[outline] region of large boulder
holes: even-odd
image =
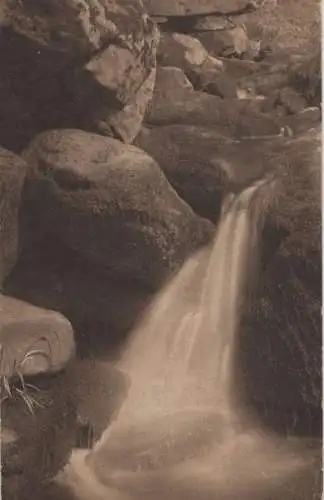
[[[41,211],[45,226],[50,226],[55,234],[71,248],[90,261],[104,267],[119,276],[126,276],[140,280],[152,286],[156,286],[178,268],[189,254],[211,239],[213,226],[195,215],[186,203],[178,197],[153,159],[135,146],[128,146],[116,140],[76,130],[57,130],[44,133],[34,139],[23,155],[33,166],[29,174],[30,194],[37,209]]]
[[[170,17],[181,16],[203,15],[215,13],[224,15],[237,14],[249,10],[254,10],[257,6],[259,2],[252,0],[161,0],[145,0],[144,4],[149,14],[153,15]]]
[[[195,33],[195,35],[212,56],[226,56],[224,57],[234,56],[238,57],[249,51],[250,45],[248,36],[243,26],[234,26],[232,28],[220,31],[206,31],[199,33]]]
[[[70,384],[69,371],[74,352],[73,332],[70,323],[58,313],[44,310],[5,296],[0,296],[0,332],[1,354],[0,368],[1,384],[1,444],[2,492],[7,500],[36,497],[41,483],[54,476],[66,463],[75,441],[76,419],[75,403]]]
[[[213,78],[206,82],[203,82],[203,90],[208,93],[222,98],[233,99],[238,98],[240,94],[238,89],[236,83],[235,79],[233,78],[225,72],[224,72],[214,75]]]
[[[150,129],[143,129],[136,140],[136,144],[144,150],[158,162],[169,181],[182,198],[200,215],[214,221],[218,220],[222,202],[226,193],[230,190],[238,191],[245,186],[269,172],[264,157],[270,146],[270,141],[246,141],[236,142],[216,134],[214,129],[201,126],[185,125],[171,125]]]
[[[72,327],[68,320],[58,313],[33,306],[27,303],[4,296],[0,296],[0,309],[1,313],[0,322],[1,355],[0,364],[0,373],[9,379],[15,375],[32,376],[55,373],[61,371],[74,356],[74,337]]]
[[[189,93],[193,91],[193,87],[191,83],[184,73],[180,68],[171,66],[159,66],[157,69],[156,86],[155,84],[154,95],[153,93],[155,99],[166,100],[170,98],[172,91],[174,96],[181,98],[186,95],[190,95]]]
[[[13,94],[11,99],[16,101],[16,108],[22,110],[33,126],[30,133],[27,129],[24,134],[19,126],[19,143],[16,148],[20,147],[38,130],[55,126],[82,126],[86,123],[89,128],[106,134],[109,119],[119,113],[136,95],[155,66],[155,56],[158,39],[158,30],[146,14],[140,1],[117,0],[112,2],[105,0],[82,0],[78,2],[71,0],[65,0],[59,3],[50,1],[45,10],[40,2],[25,2],[15,1],[6,3],[6,24],[1,31],[1,59],[2,63],[1,86],[9,87]],[[11,133],[4,134],[7,141],[15,142],[12,137],[20,118],[14,114],[8,122]],[[0,113],[9,114],[5,103],[0,98]],[[145,100],[137,96],[141,108]],[[102,129],[103,120],[106,124],[106,129]]]
[[[244,100],[234,99],[223,99],[220,97],[197,91],[191,92],[185,92],[183,96],[180,95],[173,98],[172,91],[163,93],[155,93],[152,102],[148,109],[144,122],[150,126],[158,126],[175,124],[205,126],[214,129],[216,133],[224,135],[225,137],[239,139],[250,137],[263,137],[276,136],[280,134],[280,124],[275,118],[251,109]]]
[[[108,348],[112,351],[119,348],[128,331],[132,328],[150,299],[152,295],[140,282],[118,276],[112,276],[109,271],[86,260],[57,241],[57,237],[35,222],[37,206],[34,211],[28,211],[28,221],[25,217],[23,223],[25,230],[24,245],[21,257],[15,269],[6,281],[4,291],[10,295],[44,308],[60,311],[72,323],[75,333],[79,350],[82,354],[91,355],[104,351]]]
[[[193,84],[195,88],[200,88],[204,82],[212,80],[214,75],[218,75],[223,68],[223,63],[215,58],[210,56],[199,40],[187,35],[179,33],[163,33],[158,47],[157,56],[158,63],[162,66],[170,66],[177,67],[183,70],[186,75]]]
[[[111,135],[121,140],[126,143],[132,143],[139,132],[146,112],[147,107],[150,103],[152,99],[156,80],[156,68],[153,68],[149,75],[133,98],[127,103],[123,109],[107,119],[107,115],[104,107],[102,110],[98,110],[97,121],[97,129],[102,132],[103,135]],[[102,112],[102,122],[99,116]],[[85,123],[85,129],[87,126]]]
[[[320,433],[321,423],[322,364],[321,272],[321,133],[318,127],[298,137],[285,141],[283,146],[272,152],[267,158],[277,169],[276,177],[277,181],[272,202],[264,215],[265,221],[260,250],[260,273],[254,272],[255,281],[250,303],[244,318],[239,343],[239,355],[242,371],[241,378],[249,399],[258,409],[259,413],[266,422],[280,422],[284,417],[302,432],[312,432],[312,425]],[[304,429],[299,428],[304,423]]]
[[[27,169],[26,164],[22,159],[10,152],[0,147],[0,288],[16,262],[18,254],[18,219],[20,206],[21,194]]]

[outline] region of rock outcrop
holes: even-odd
[[[277,185],[274,198],[266,215],[261,250],[261,264],[255,289],[252,295],[249,312],[244,320],[238,355],[244,368],[244,378],[250,399],[263,408],[261,415],[265,420],[286,415],[290,423],[296,418],[296,425],[309,413],[306,432],[311,432],[311,426],[320,426],[321,390],[321,341],[321,181],[321,134],[318,128],[284,143],[280,148],[274,151],[270,160],[277,168]],[[318,409],[317,420],[312,413],[312,408]]]
[[[114,134],[126,141],[132,140],[153,86],[152,71],[155,67],[155,56],[158,39],[158,30],[148,17],[139,1],[118,0],[111,2],[104,0],[83,0],[79,2],[68,0],[59,3],[50,1],[45,10],[40,2],[22,2],[16,1],[6,2],[4,26],[0,33],[2,70],[0,84],[6,91],[0,101],[0,114],[6,118],[6,127],[1,131],[0,142],[10,148],[19,149],[38,131],[64,125],[83,127],[109,135]],[[127,133],[120,111],[131,103],[133,108],[126,111]],[[130,113],[135,123],[133,129],[129,119]],[[9,96],[11,103],[6,102]],[[21,124],[21,118],[26,120]]]
[[[27,169],[25,162],[21,158],[6,150],[0,147],[0,288],[15,264],[18,256],[19,239],[18,235],[19,231],[18,224],[21,194]]]

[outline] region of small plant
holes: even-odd
[[[43,350],[33,350],[27,351],[21,361],[14,360],[12,369],[11,370],[12,374],[6,375],[0,375],[0,404],[8,400],[14,400],[17,398],[21,398],[25,403],[30,413],[34,415],[35,408],[45,408],[46,404],[34,397],[33,393],[40,393],[41,389],[34,385],[29,383],[26,383],[22,372],[23,365],[31,358],[36,355],[45,357],[51,365],[51,357]],[[4,346],[0,344],[0,366],[4,366],[5,353]]]

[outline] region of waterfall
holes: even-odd
[[[180,271],[155,299],[132,334],[118,365],[130,378],[131,384],[128,395],[116,419],[106,430],[90,452],[78,452],[73,456],[70,468],[87,484],[77,496],[88,500],[103,499],[140,499],[158,500],[170,497],[176,500],[191,498],[218,499],[226,496],[216,496],[215,491],[221,492],[231,480],[243,487],[246,481],[258,481],[270,474],[278,479],[303,466],[304,460],[299,455],[286,450],[265,435],[262,430],[244,432],[237,423],[239,412],[237,405],[234,363],[235,343],[240,318],[241,304],[249,261],[256,247],[256,225],[259,196],[265,181],[253,185],[237,195],[229,195],[226,200],[213,244],[189,258]],[[233,465],[240,460],[240,467],[233,480]],[[170,486],[161,486],[162,477]]]
[[[251,226],[252,218],[248,207],[259,187],[256,183],[236,198],[231,195],[225,200],[223,212],[213,244],[190,258],[172,281],[158,296],[133,333],[120,362],[118,368],[127,373],[131,380],[131,389],[114,426],[120,426],[155,418],[181,410],[214,410],[216,404],[225,411],[229,403],[233,344],[239,316],[240,299],[247,259],[251,250]],[[106,438],[104,433],[101,441],[104,442]],[[112,433],[110,427],[106,433]]]

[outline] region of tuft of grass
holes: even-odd
[[[31,350],[26,353],[21,362],[18,363],[15,361],[12,375],[0,375],[0,405],[6,401],[9,400],[13,401],[19,399],[23,400],[30,414],[34,415],[36,407],[43,409],[47,406],[34,395],[37,393],[41,393],[41,390],[36,386],[30,383],[26,383],[23,374],[21,373],[21,369],[26,361],[35,354],[42,355],[46,358],[50,357],[45,352],[37,350]],[[5,356],[4,346],[0,344],[0,366]]]
[[[273,51],[290,50],[294,52],[312,54],[312,50],[320,47],[321,41],[321,0],[264,0],[260,8],[256,14],[256,21],[263,32],[263,38],[265,45],[270,46]]]

